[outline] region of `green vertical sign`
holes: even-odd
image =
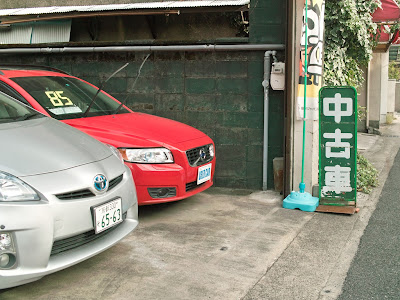
[[[319,98],[319,141],[320,145],[319,174],[319,187],[320,205],[352,206],[356,207],[356,198],[357,190],[356,186],[357,170],[356,156],[357,152],[357,91],[352,87],[324,87],[320,89]]]

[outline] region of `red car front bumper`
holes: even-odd
[[[212,163],[211,172],[211,179],[197,186],[197,175],[199,167],[192,167],[188,165],[184,167],[175,163],[171,164],[146,164],[126,163],[130,168],[135,179],[136,188],[139,205],[145,205],[161,203],[175,201],[187,198],[200,192],[205,190],[213,185],[213,178],[215,170],[215,159],[208,163]],[[164,188],[175,189],[175,195],[164,197],[154,197],[150,195],[149,188],[154,190]]]

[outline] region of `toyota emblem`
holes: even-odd
[[[105,175],[99,174],[94,177],[94,186],[95,190],[99,193],[103,193],[107,191],[108,187],[108,181]]]

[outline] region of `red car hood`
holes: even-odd
[[[176,146],[177,144],[205,137],[206,135],[200,131],[192,127],[179,122],[168,119],[142,113],[127,113],[125,114],[111,115],[76,119],[64,120],[63,122],[68,124],[96,138],[101,141],[112,145],[116,147],[158,147],[164,145]]]

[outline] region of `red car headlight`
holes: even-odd
[[[123,159],[128,162],[141,163],[159,164],[166,163],[173,163],[174,161],[171,151],[165,148],[151,148],[131,149],[127,149],[121,148],[117,150],[119,150],[122,155]]]

